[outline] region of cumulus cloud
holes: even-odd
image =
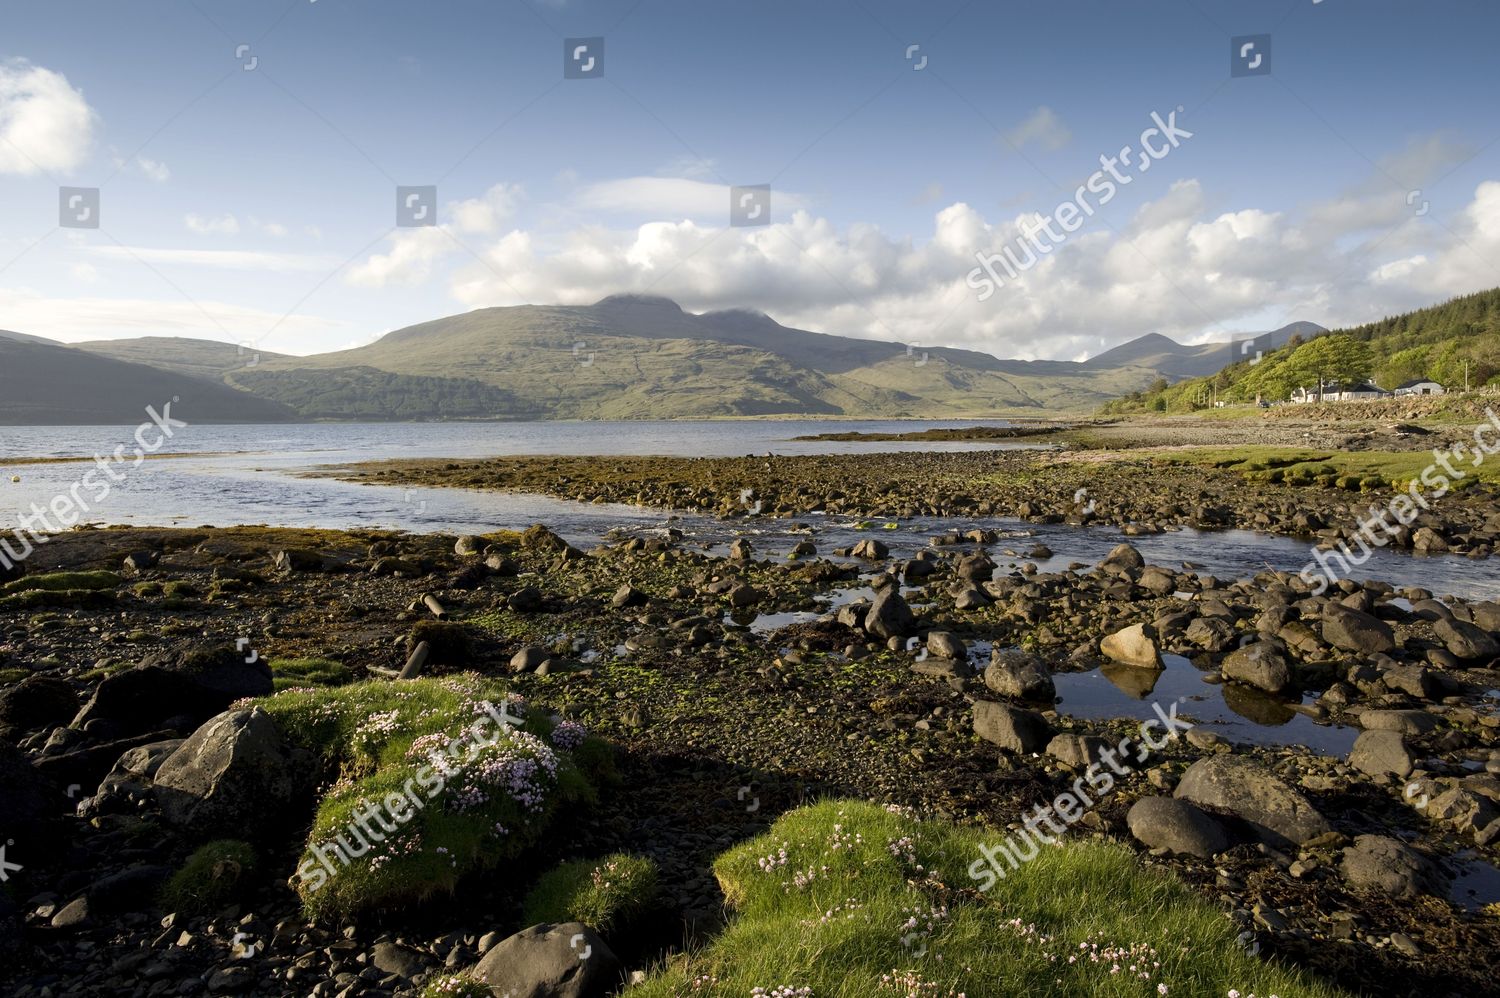
[[[234,235],[240,233],[240,225],[236,216],[230,213],[215,217],[204,216],[196,213],[188,213],[184,218],[184,223],[189,230],[199,235]]]
[[[1067,144],[1071,137],[1071,132],[1051,108],[1046,106],[1040,106],[1020,124],[1005,134],[1006,141],[1017,148],[1022,148],[1029,144],[1035,144],[1049,151],[1056,150]]]
[[[0,173],[27,175],[48,171],[67,173],[80,165],[91,147],[96,116],[81,92],[73,87],[64,75],[20,59],[0,62]]]
[[[867,223],[841,227],[804,209],[779,214],[777,223],[759,228],[729,228],[689,217],[624,226],[588,225],[565,231],[512,229],[457,245],[439,229],[405,230],[351,273],[351,282],[374,286],[442,278],[456,301],[467,308],[532,303],[584,304],[621,291],[667,295],[692,310],[744,307],[763,309],[785,324],[851,336],[979,349],[1004,357],[1077,360],[1149,331],[1195,342],[1302,318],[1331,325],[1372,319],[1500,282],[1500,181],[1482,183],[1462,211],[1423,218],[1392,194],[1350,194],[1288,212],[1217,205],[1197,180],[1187,179],[1110,226],[1096,219],[981,303],[967,276],[977,268],[976,252],[992,253],[1021,239],[1032,214],[990,219],[962,201],[933,212],[930,229],[915,237],[895,236]],[[1352,214],[1348,204],[1367,201],[1388,207],[1375,222]]]

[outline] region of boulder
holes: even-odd
[[[1065,733],[1054,736],[1046,745],[1045,753],[1070,768],[1083,770],[1102,760],[1104,751],[1110,744],[1104,739],[1097,736]]]
[[[1146,624],[1136,624],[1101,639],[1100,650],[1105,656],[1117,662],[1143,668],[1162,668],[1163,664],[1155,630]]]
[[[1221,651],[1233,644],[1235,637],[1235,630],[1232,624],[1223,618],[1211,616],[1199,616],[1191,621],[1185,629],[1184,636],[1191,643],[1208,651],[1215,652]]]
[[[187,716],[196,724],[220,712],[237,699],[270,695],[273,691],[272,673],[266,661],[245,662],[246,654],[227,643],[198,643],[149,655],[137,668],[105,678],[73,720],[71,725],[78,729],[99,718],[114,722],[124,735],[158,730],[170,719]]]
[[[650,600],[648,594],[638,589],[629,583],[625,583],[620,586],[611,599],[611,606],[616,609],[632,608],[644,605]]]
[[[551,652],[542,647],[529,645],[523,647],[514,654],[510,660],[509,667],[512,672],[517,673],[532,672],[544,662],[552,657]]]
[[[1046,664],[1036,656],[1022,650],[995,648],[992,652],[991,661],[984,674],[985,685],[994,692],[1003,696],[1024,700],[1052,702],[1056,696],[1055,684]]]
[[[13,728],[21,731],[40,730],[68,723],[78,712],[80,704],[78,695],[70,684],[60,678],[42,675],[31,675],[0,692],[0,729]]]
[[[327,562],[323,555],[318,552],[306,549],[282,549],[273,552],[271,556],[275,570],[285,573],[310,572],[321,572],[326,570]]]
[[[1488,660],[1500,655],[1500,644],[1487,632],[1474,624],[1456,619],[1441,618],[1433,622],[1433,631],[1450,653],[1462,660]]]
[[[951,632],[941,631],[931,631],[927,636],[926,647],[930,655],[939,658],[958,660],[967,660],[968,652],[964,642]]]
[[[1366,730],[1357,737],[1349,755],[1349,765],[1371,776],[1379,776],[1387,773],[1403,778],[1411,774],[1414,768],[1414,761],[1399,731]]]
[[[1010,751],[1025,754],[1037,753],[1048,743],[1051,733],[1047,722],[1037,713],[992,701],[976,700],[973,705],[973,729],[978,736]]]
[[[1341,867],[1345,877],[1354,888],[1379,891],[1397,897],[1410,897],[1431,892],[1439,878],[1433,866],[1427,859],[1397,840],[1386,836],[1363,834],[1356,837],[1353,845],[1343,850]]]
[[[544,599],[542,591],[536,586],[524,586],[507,597],[506,603],[508,608],[518,612],[534,612],[542,607]]]
[[[1328,822],[1304,796],[1259,764],[1247,758],[1230,755],[1214,755],[1195,761],[1183,776],[1173,796],[1205,807],[1224,810],[1244,820],[1264,842],[1278,848],[1303,844],[1333,830]]]
[[[622,967],[614,954],[596,932],[580,922],[553,925],[544,923],[532,926],[498,943],[488,951],[472,973],[475,978],[489,985],[497,996],[513,998],[599,998],[612,991],[619,982]]]
[[[1161,796],[1140,799],[1132,806],[1126,816],[1127,825],[1136,839],[1151,848],[1165,848],[1177,854],[1193,855],[1202,859],[1211,859],[1228,848],[1230,843],[1227,835],[1219,822],[1187,801]]]
[[[546,554],[557,554],[566,555],[575,551],[565,540],[542,524],[538,523],[527,528],[522,534],[521,545],[523,549]]]
[[[486,543],[482,538],[474,535],[463,535],[456,539],[454,550],[456,555],[460,557],[476,557],[485,549]]]
[[[98,786],[96,793],[84,803],[84,813],[89,816],[107,813],[127,813],[137,810],[142,802],[151,798],[150,784],[163,763],[186,739],[167,739],[131,748],[122,753]]]
[[[739,538],[731,544],[729,556],[731,560],[740,561],[748,561],[752,558],[753,550],[751,543],[747,539]]]
[[[866,538],[857,543],[851,550],[851,556],[868,560],[882,560],[888,557],[889,553],[888,547],[883,543],[872,538]]]
[[[0,811],[4,824],[0,831],[20,841],[23,849],[50,836],[55,816],[63,810],[61,796],[51,783],[37,772],[20,751],[9,744],[0,742]]]
[[[1439,718],[1422,710],[1366,710],[1358,713],[1358,721],[1361,727],[1367,730],[1392,731],[1408,735],[1418,736],[1430,733],[1439,726]]]
[[[1097,567],[1108,574],[1132,578],[1141,572],[1145,565],[1144,559],[1136,547],[1126,543],[1122,543],[1113,548]]]
[[[254,837],[299,811],[295,804],[310,788],[316,772],[313,761],[289,749],[276,721],[260,707],[226,711],[203,725],[162,763],[155,776],[155,795],[167,822],[203,841],[217,836]]]
[[[1335,647],[1348,652],[1368,655],[1391,652],[1395,649],[1394,637],[1390,626],[1372,615],[1335,603],[1330,603],[1324,609],[1321,630],[1323,639]]]
[[[891,586],[879,592],[871,604],[864,620],[864,629],[872,635],[887,639],[906,635],[914,628],[915,618],[910,608],[895,586]]]
[[[1293,674],[1291,666],[1285,655],[1276,645],[1266,641],[1259,641],[1232,651],[1224,660],[1221,666],[1221,672],[1226,679],[1246,684],[1273,694],[1283,693],[1293,686]]]

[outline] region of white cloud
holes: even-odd
[[[574,198],[574,206],[585,211],[658,218],[691,219],[721,223],[728,218],[731,197],[730,186],[682,177],[653,177],[615,179],[586,185]],[[805,199],[796,194],[772,189],[772,217],[784,217],[807,204]]]
[[[395,285],[413,286],[425,282],[431,274],[436,263],[457,249],[450,234],[438,226],[401,229],[391,237],[390,252],[373,255],[363,262],[349,267],[345,272],[345,281],[351,285],[365,287],[383,287]]]
[[[34,65],[22,58],[0,63],[0,173],[29,175],[45,171],[69,172],[81,165],[91,146],[96,116],[80,91],[74,88],[62,74]]]
[[[229,213],[216,217],[208,217],[193,213],[188,213],[184,218],[184,223],[189,230],[200,235],[233,235],[240,233],[240,225],[235,215]]]
[[[1051,108],[1046,106],[1040,106],[1025,120],[1005,135],[1006,140],[1014,147],[1019,148],[1034,143],[1049,151],[1056,150],[1067,144],[1071,137],[1071,132]]]
[[[503,221],[512,215],[521,196],[519,186],[501,183],[493,186],[480,197],[449,204],[449,212],[454,226],[459,232],[489,234],[496,232]]]
[[[317,334],[348,330],[348,322],[307,315],[290,316],[211,300],[189,302],[175,296],[163,300],[101,297],[71,298],[48,297],[31,290],[0,288],[0,308],[11,328],[67,342],[158,335],[255,342],[263,349],[292,353]],[[273,326],[276,333],[259,341]]]
[[[157,182],[164,182],[170,179],[171,173],[166,164],[139,155],[135,161],[137,166],[147,178]]]

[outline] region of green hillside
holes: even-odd
[[[92,341],[71,344],[78,349],[132,363],[142,364],[191,376],[219,380],[228,372],[257,365],[283,356],[252,347],[217,341],[170,337],[142,337],[129,339]]]
[[[1433,380],[1454,391],[1464,387],[1466,368],[1469,386],[1500,384],[1500,288],[1452,299],[1440,305],[1308,339],[1296,336],[1284,346],[1228,365],[1213,375],[1169,384],[1162,378],[1144,391],[1133,392],[1102,407],[1105,413],[1154,412],[1187,412],[1208,407],[1214,400],[1249,403],[1259,396],[1267,401],[1285,400],[1296,387],[1315,389],[1318,381],[1371,381],[1388,391],[1413,380]]]

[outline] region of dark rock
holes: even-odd
[[[1041,751],[1050,739],[1050,728],[1040,714],[992,701],[976,700],[973,705],[973,729],[978,736],[1013,752],[1029,754]]]
[[[617,984],[621,971],[619,962],[602,938],[587,926],[577,922],[557,925],[541,924],[530,927],[498,943],[487,953],[474,970],[474,977],[491,986],[496,995],[506,995],[512,998],[601,998]]]
[[[877,594],[864,620],[864,628],[868,633],[881,638],[901,637],[911,632],[915,625],[915,617],[896,587],[891,587]]]
[[[1259,764],[1247,758],[1230,755],[1214,755],[1199,760],[1189,767],[1175,791],[1175,796],[1205,807],[1225,810],[1244,820],[1264,842],[1278,848],[1302,844],[1333,830],[1327,821],[1306,798]]]
[[[169,718],[182,714],[200,721],[219,713],[237,699],[270,695],[274,688],[269,664],[260,660],[247,664],[245,654],[229,644],[198,643],[149,655],[137,668],[105,678],[73,720],[72,727],[81,728],[94,718],[105,718],[119,724],[128,734],[157,730]]]
[[[1000,695],[1024,700],[1053,702],[1056,695],[1055,684],[1045,663],[1036,656],[1022,650],[994,648],[991,661],[984,674],[985,685],[991,690]]]
[[[1397,731],[1366,730],[1357,737],[1349,755],[1349,764],[1364,773],[1374,776],[1389,774],[1404,778],[1414,770],[1414,760],[1405,745],[1402,735]]]
[[[1346,879],[1356,888],[1378,891],[1398,897],[1410,897],[1431,892],[1439,878],[1433,865],[1424,857],[1395,839],[1384,836],[1364,834],[1356,837],[1353,845],[1343,850],[1341,867]]]
[[[1226,679],[1244,683],[1273,694],[1283,693],[1293,685],[1293,674],[1291,666],[1286,657],[1277,646],[1265,640],[1236,649],[1227,656],[1221,666],[1221,671]]]
[[[1368,655],[1393,651],[1395,647],[1394,636],[1388,624],[1364,612],[1330,602],[1325,608],[1321,628],[1322,637],[1331,645],[1345,651]]]
[[[541,608],[543,601],[543,592],[535,586],[526,586],[509,595],[506,602],[509,608],[518,612],[533,612]]]
[[[852,557],[870,560],[885,560],[889,555],[889,549],[885,544],[872,538],[866,538],[857,543],[850,552]]]
[[[79,711],[79,697],[71,685],[62,679],[43,675],[32,675],[0,692],[0,728],[13,728],[21,730],[38,730],[68,723]]]
[[[612,598],[611,605],[617,609],[639,607],[649,602],[649,595],[628,583],[621,585]]]

